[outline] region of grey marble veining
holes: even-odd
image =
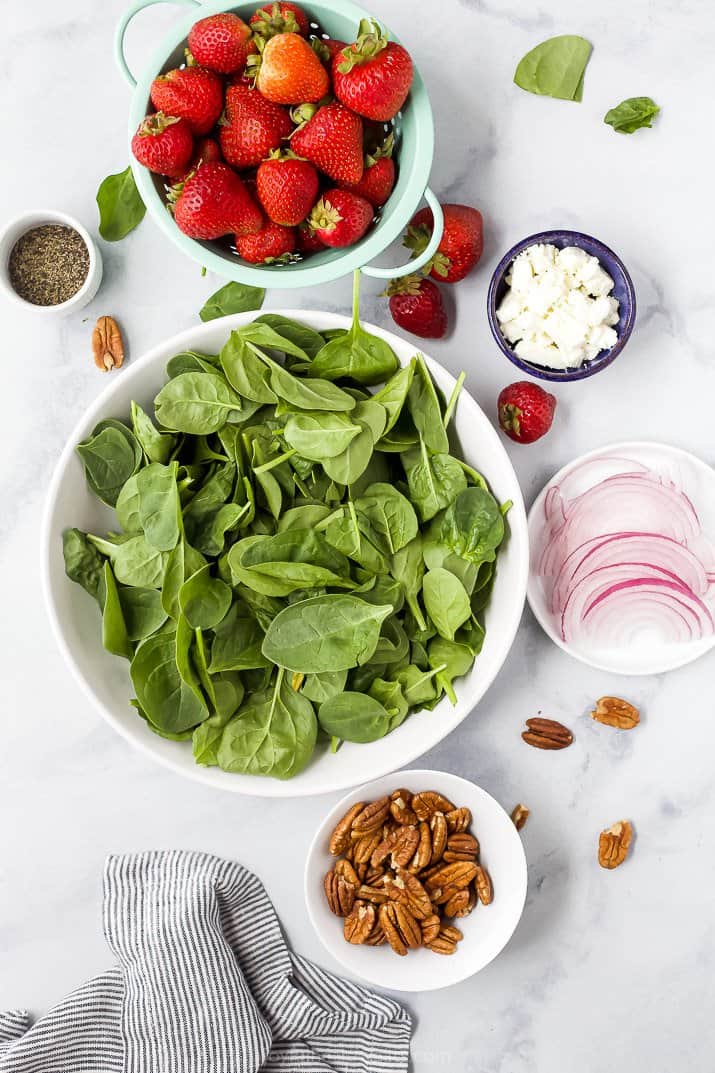
[[[477,711],[422,761],[472,777],[509,808],[523,800],[533,811],[523,835],[529,862],[529,893],[523,921],[505,952],[479,976],[446,992],[415,997],[414,1073],[672,1073],[712,1073],[715,1036],[709,996],[715,959],[714,655],[669,675],[630,681],[583,667],[552,647],[527,611],[509,660]],[[453,293],[457,321],[451,338],[428,349],[454,372],[466,368],[469,388],[491,416],[499,388],[517,377],[490,339],[484,303],[491,269],[505,249],[529,232],[552,226],[580,227],[614,246],[633,272],[641,311],[633,340],[612,368],[591,381],[557,387],[558,413],[551,436],[532,448],[509,447],[528,502],[557,468],[585,449],[621,438],[661,438],[715,461],[709,402],[715,394],[715,362],[710,334],[713,311],[711,80],[715,17],[708,2],[544,0],[536,5],[494,0],[447,0],[439,6],[439,30],[454,33],[452,61],[435,59],[432,5],[382,0],[375,9],[410,46],[429,86],[438,125],[433,184],[438,193],[481,206],[487,225],[483,265]],[[107,852],[182,845],[237,858],[262,875],[295,948],[325,964],[329,962],[306,920],[301,887],[304,851],[331,798],[282,803],[217,794],[158,768],[115,735],[78,691],[50,636],[39,583],[38,544],[42,504],[53,464],[80,412],[106,384],[90,360],[89,334],[96,315],[114,313],[125,327],[130,359],[193,322],[203,301],[221,283],[177,256],[148,219],[125,243],[104,247],[106,281],[91,307],[66,322],[38,319],[9,305],[1,306],[3,431],[0,473],[0,653],[4,710],[0,751],[0,1008],[22,1003],[39,1012],[110,961],[100,924],[100,867]],[[127,90],[111,61],[112,33],[123,3],[37,1],[16,8],[4,28],[2,213],[45,205],[65,208],[95,228],[94,196],[99,179],[124,167]],[[595,44],[581,105],[528,96],[511,84],[515,63],[545,35],[581,32]],[[651,94],[664,108],[655,128],[627,139],[601,123],[606,110],[626,96]],[[560,755],[530,751],[518,737],[523,720],[540,710],[570,724],[576,744]],[[628,737],[594,725],[587,714],[595,697],[607,692],[625,695],[643,708],[643,725]],[[627,815],[638,832],[630,861],[616,873],[604,873],[594,861],[600,828]],[[270,293],[267,309],[287,304],[347,311],[351,282],[343,280],[319,292]],[[169,4],[145,13],[128,36],[132,63],[142,63],[174,15]],[[376,283],[365,282],[363,315],[385,326],[390,319]]]

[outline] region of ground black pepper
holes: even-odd
[[[71,227],[57,224],[45,224],[25,232],[15,244],[10,254],[8,269],[10,282],[13,288],[20,297],[33,304],[43,306],[57,305],[68,300],[78,292],[86,280],[89,270],[89,252],[81,235]]]

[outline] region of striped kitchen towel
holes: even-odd
[[[109,857],[104,878],[104,934],[119,964],[88,982],[33,1025],[24,1011],[0,1014],[0,1073],[255,1073],[400,1073],[408,1068],[411,1021],[397,1002],[330,974],[289,951],[271,902],[258,879],[240,865],[197,852],[171,851]]]

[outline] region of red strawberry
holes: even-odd
[[[192,132],[187,120],[169,116],[160,111],[155,114],[147,116],[140,125],[132,140],[131,149],[136,159],[151,171],[173,178],[177,178],[184,173],[193,152],[194,144]]]
[[[246,85],[236,84],[227,88],[226,95],[226,116],[219,130],[221,148],[228,163],[240,169],[256,166],[274,150],[279,148],[282,140],[288,137],[294,128],[288,112],[276,104],[267,100],[256,90]]]
[[[253,14],[250,19],[251,29],[258,35],[266,39],[281,33],[298,33],[307,37],[309,30],[309,20],[303,11],[297,4],[285,1],[278,3],[267,3]]]
[[[294,133],[291,139],[291,146],[296,154],[311,161],[323,172],[337,182],[357,183],[363,174],[362,125],[361,118],[337,102],[333,102],[318,109],[312,118]]]
[[[297,230],[297,249],[304,254],[310,254],[319,252],[325,249],[325,245],[317,235],[306,222],[300,225]]]
[[[224,12],[211,15],[196,22],[189,33],[188,42],[190,51],[196,63],[213,71],[225,74],[241,71],[245,68],[248,55],[257,51],[251,39],[251,28],[240,18],[231,12]]]
[[[346,47],[346,43],[339,40],[327,38],[316,38],[311,39],[311,46],[323,63],[330,65],[333,58],[336,54]]]
[[[376,208],[380,208],[388,199],[394,187],[396,175],[395,165],[392,159],[393,144],[394,140],[391,132],[386,139],[383,145],[365,158],[365,168],[362,178],[356,183],[340,183],[341,187],[349,190],[365,198]]]
[[[340,248],[353,245],[364,235],[373,219],[374,211],[369,202],[355,194],[338,188],[327,191],[314,207],[308,222],[310,226],[325,246]]]
[[[151,99],[155,108],[167,114],[181,117],[187,119],[195,136],[205,134],[216,124],[223,107],[223,86],[220,78],[215,73],[196,66],[188,66],[184,68],[172,70],[156,78],[151,85]]]
[[[481,213],[472,207],[454,204],[442,205],[444,216],[444,232],[436,253],[429,264],[429,273],[433,278],[442,282],[453,283],[460,281],[478,264],[483,251],[483,221]],[[411,222],[403,244],[413,251],[413,256],[418,256],[425,248],[433,232],[433,215],[431,209],[425,208],[416,213]]]
[[[389,298],[389,306],[391,314],[396,324],[407,331],[424,338],[442,338],[448,330],[448,322],[439,288],[429,280],[413,275],[392,280],[385,293]]]
[[[263,225],[263,215],[237,174],[223,162],[205,163],[186,181],[175,202],[174,212],[177,225],[183,233],[194,239],[203,240],[216,239],[231,233],[244,235],[258,232]]]
[[[360,24],[358,39],[336,54],[332,62],[333,87],[336,95],[342,103],[365,117],[381,121],[392,119],[401,108],[408,94],[413,79],[413,66],[410,56],[401,45],[387,40],[374,20],[363,19]]]
[[[269,218],[276,223],[289,227],[295,226],[305,219],[315,203],[319,188],[319,177],[314,165],[307,161],[296,157],[293,153],[283,154],[276,150],[269,158],[260,164],[257,174],[257,189],[259,198]]]
[[[548,432],[552,425],[557,399],[539,386],[529,381],[519,381],[508,386],[501,391],[498,398],[498,417],[501,428],[514,442],[526,444],[536,441]]]
[[[299,104],[303,102],[315,102],[326,96],[330,87],[329,76],[319,58],[305,39],[296,33],[283,33],[270,38],[263,48],[260,57],[260,64],[249,64],[251,70],[259,66],[256,85],[261,94],[269,100],[279,104]]]
[[[269,221],[261,230],[253,234],[235,237],[236,248],[241,257],[250,263],[257,264],[269,264],[289,261],[296,250],[297,241],[294,229]]]
[[[219,145],[215,139],[209,137],[197,139],[194,143],[194,151],[190,161],[179,179],[184,182],[189,176],[191,172],[196,170],[201,164],[216,161],[220,161],[223,159]]]

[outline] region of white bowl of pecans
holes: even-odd
[[[305,873],[305,892],[308,915],[326,949],[347,970],[379,986],[400,991],[431,991],[458,983],[484,968],[498,955],[512,936],[523,910],[527,886],[527,866],[520,836],[513,820],[488,793],[471,782],[450,773],[427,770],[407,770],[383,777],[347,794],[322,821],[309,850]]]

